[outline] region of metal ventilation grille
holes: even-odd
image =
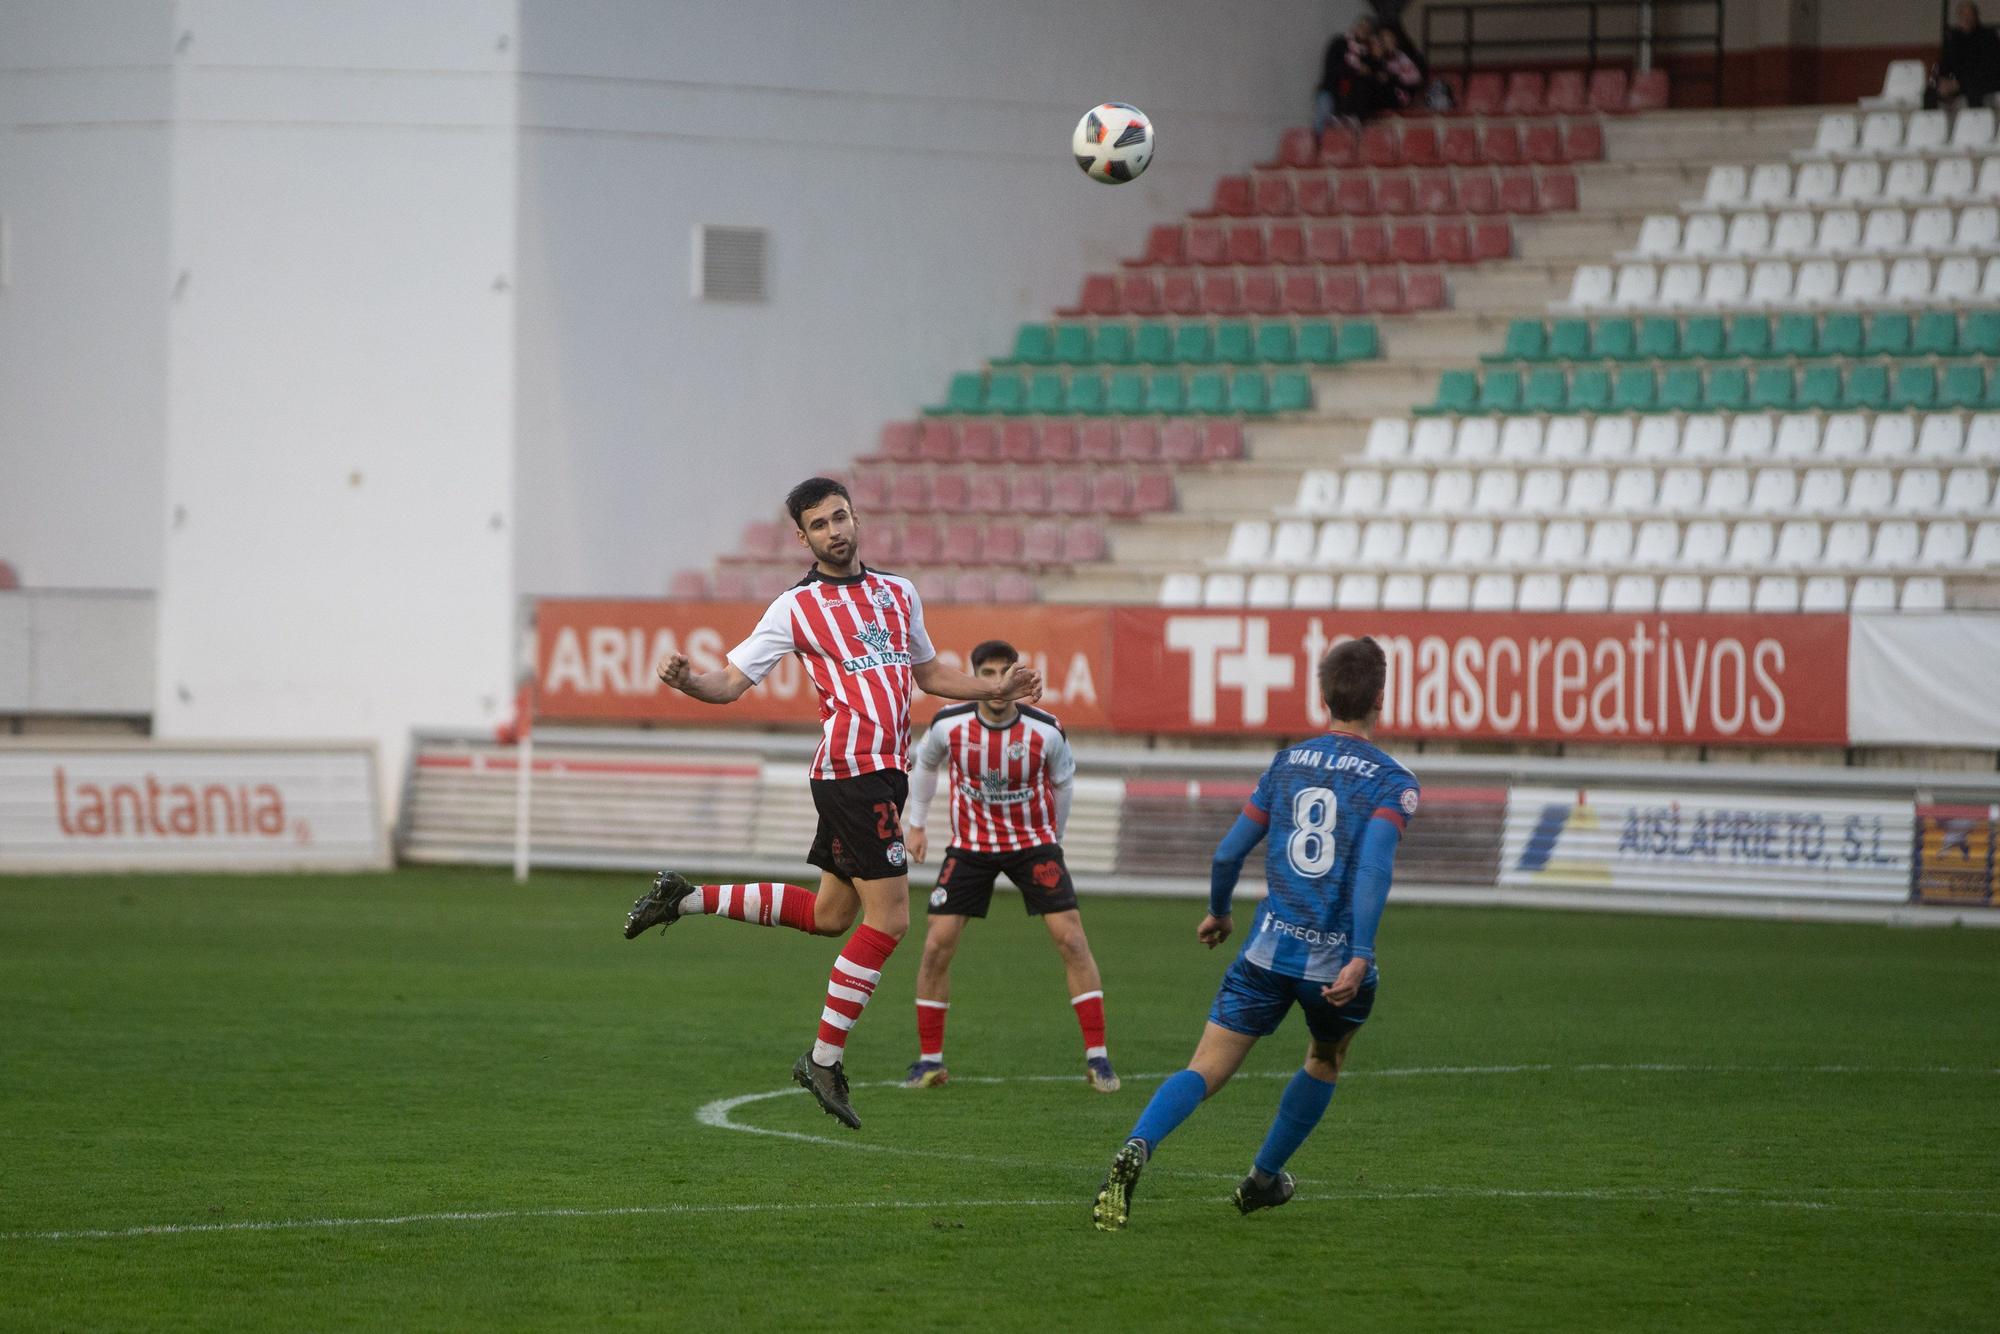
[[[762,302],[767,300],[767,270],[768,230],[758,227],[697,225],[694,235],[695,296],[705,301]]]

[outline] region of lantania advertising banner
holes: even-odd
[[[1694,791],[1584,790],[1517,786],[1510,791],[1499,882],[1507,887],[1846,900],[1898,903],[1908,899],[1915,806],[1907,801],[1813,797],[1795,798]]]

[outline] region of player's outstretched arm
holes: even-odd
[[[686,654],[673,654],[662,659],[656,668],[659,679],[690,697],[706,703],[722,705],[734,702],[754,684],[751,678],[732,662],[719,670],[703,673],[693,672]]]
[[[1040,673],[1025,663],[1016,663],[1006,677],[997,682],[988,681],[948,667],[938,658],[914,665],[913,674],[916,684],[928,694],[943,698],[999,704],[1023,700],[1030,702],[1039,699],[1042,690]]]
[[[1352,957],[1332,984],[1322,988],[1322,996],[1331,1004],[1344,1005],[1357,994],[1374,960],[1376,935],[1392,881],[1394,857],[1400,841],[1400,829],[1393,821],[1377,816],[1369,821],[1359,844],[1353,893]]]

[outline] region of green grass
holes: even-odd
[[[740,1106],[737,1122],[815,1139],[731,1132],[695,1120],[709,1101],[782,1088],[814,1025],[832,942],[703,919],[628,944],[617,931],[638,880],[547,875],[526,891],[483,871],[409,871],[369,878],[0,878],[0,1325],[48,1329],[456,1328],[1181,1328],[1857,1330],[1993,1328],[2000,1229],[1996,934],[1392,906],[1384,929],[1382,994],[1326,1121],[1293,1162],[1301,1193],[1291,1207],[1243,1220],[1225,1205],[1304,1046],[1297,1018],[1159,1151],[1121,1236],[1092,1232],[1087,1207],[1105,1164],[1161,1074],[1186,1061],[1227,954],[1193,946],[1198,903],[1095,899],[1084,912],[1106,978],[1112,1049],[1128,1086],[1114,1098],[1088,1091],[1056,956],[1010,895],[969,932],[956,969],[948,1088],[918,1093],[882,1087],[913,1057],[914,940],[894,961],[849,1054],[864,1131],[848,1134],[794,1092]],[[250,1230],[225,1225],[457,1212],[499,1217]],[[158,1224],[212,1230],[54,1239],[35,1234]],[[1393,1073],[1502,1065],[1511,1073]]]

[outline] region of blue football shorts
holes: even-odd
[[[1335,1042],[1356,1030],[1369,1018],[1378,988],[1374,982],[1365,983],[1346,1005],[1337,1007],[1322,999],[1321,990],[1325,983],[1285,976],[1238,957],[1226,972],[1209,1015],[1210,1022],[1233,1031],[1263,1038],[1276,1031],[1295,1002],[1302,1008],[1311,1036],[1319,1042]]]

